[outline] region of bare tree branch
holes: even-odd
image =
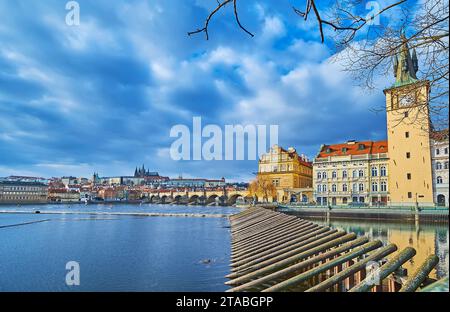
[[[333,59],[343,66],[344,71],[349,72],[361,86],[370,89],[374,88],[376,80],[391,73],[393,64],[392,59],[399,51],[403,43],[400,33],[406,28],[408,33],[406,42],[411,50],[415,50],[420,61],[419,72],[420,79],[429,81],[431,89],[429,97],[429,107],[424,106],[434,118],[433,122],[442,124],[436,126],[440,128],[448,127],[449,63],[449,11],[448,0],[423,0],[418,4],[409,1],[413,10],[404,4],[409,0],[394,0],[388,5],[369,16],[358,16],[358,6],[366,2],[362,0],[336,0],[333,6],[329,7],[317,0],[302,0],[305,5],[304,12],[293,6],[293,12],[306,21],[310,15],[317,20],[321,41],[325,43],[327,27],[335,32],[331,38],[339,52],[335,54]],[[208,41],[209,37],[208,27],[215,14],[229,4],[233,3],[234,15],[237,25],[246,33],[253,37],[251,33],[241,24],[238,13],[237,0],[217,0],[217,6],[207,17],[203,28],[187,33],[191,35],[204,32]],[[373,21],[395,7],[400,10],[394,18],[398,21],[402,21],[402,25],[395,23],[383,24],[372,27]],[[359,36],[362,32],[366,37]]]
[[[206,19],[204,27],[188,33],[189,36],[203,32],[205,33],[206,39],[207,40],[209,40],[209,34],[208,30],[209,24],[214,15],[228,4],[233,3],[235,20],[239,27],[245,32],[252,37],[254,36],[253,34],[244,27],[240,21],[238,13],[237,4],[237,0],[225,0],[225,1],[221,3],[217,0],[218,6],[210,13]]]

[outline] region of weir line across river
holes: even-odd
[[[427,285],[432,286],[436,281],[428,277],[439,261],[437,255],[430,255],[415,272],[407,272],[401,266],[416,255],[416,249],[409,247],[401,250],[394,244],[385,245],[379,240],[370,240],[366,236],[359,237],[354,233],[340,231],[286,214],[259,207],[253,207],[229,217],[231,228],[231,273],[226,276],[229,280],[225,283],[232,287],[228,292],[240,292],[253,291],[269,292],[292,291],[319,292],[414,292]]]

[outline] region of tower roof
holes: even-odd
[[[393,59],[394,69],[394,75],[396,79],[394,87],[397,87],[417,82],[418,80],[416,74],[418,70],[418,62],[416,50],[414,48],[411,55],[408,44],[408,40],[405,35],[404,31],[402,29],[401,37],[402,43],[399,49]]]

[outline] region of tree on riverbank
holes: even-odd
[[[271,180],[266,177],[260,176],[257,177],[257,178],[250,183],[248,191],[249,191],[250,196],[255,197],[255,196],[259,198],[262,197],[264,202],[268,202],[270,198],[274,199],[275,198],[277,194],[276,189],[274,185]]]

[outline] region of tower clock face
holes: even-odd
[[[402,94],[400,95],[399,96],[399,107],[407,107],[411,106],[415,104],[416,100],[415,96],[412,94]]]

